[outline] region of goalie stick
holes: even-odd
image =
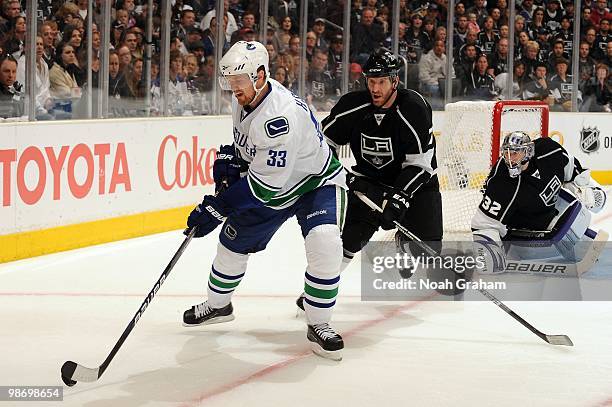
[[[89,382],[93,382],[99,379],[105,371],[114,357],[137,323],[169,274],[192,239],[198,227],[194,227],[184,240],[149,293],[109,354],[102,364],[96,368],[88,368],[76,363],[72,361],[66,361],[61,368],[61,373],[62,381],[68,386],[74,386],[78,381]]]
[[[552,345],[574,346],[573,343],[567,335],[552,335],[544,334],[520,316],[489,292],[485,289],[479,288],[478,290],[481,294],[494,303],[522,325],[546,342]],[[409,239],[416,243],[426,252],[433,257],[439,256],[439,254],[429,246],[397,221],[393,221],[398,230]],[[367,205],[374,210],[382,213],[382,209],[377,204],[370,200],[367,196],[360,192],[356,191],[355,194]]]

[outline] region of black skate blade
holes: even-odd
[[[334,351],[328,351],[322,348],[318,343],[312,342],[311,343],[311,350],[317,355],[324,358],[336,361],[341,361],[342,359],[342,349]]]
[[[226,316],[222,316],[216,317],[198,324],[188,324],[184,322],[183,321],[183,326],[188,327],[194,327],[208,325],[216,324],[220,323],[229,322],[235,319],[234,315],[233,314]]]

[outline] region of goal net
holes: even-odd
[[[472,102],[462,101],[448,104],[445,109],[443,132],[436,138],[437,148],[438,170],[443,202],[443,218],[445,238],[464,237],[470,232],[470,223],[482,196],[481,190],[492,165],[496,162],[499,156],[499,148],[504,136],[513,131],[525,131],[532,139],[548,135],[548,106],[541,102],[524,101]]]

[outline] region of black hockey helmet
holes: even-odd
[[[383,47],[381,47],[372,53],[363,67],[363,72],[366,77],[384,77],[389,76],[393,78],[397,76],[398,72],[401,67],[401,60],[388,49]]]

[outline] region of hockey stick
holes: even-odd
[[[521,317],[485,289],[479,287],[478,291],[484,296],[495,304],[533,333],[549,344],[556,345],[573,346],[571,339],[565,335],[548,335],[543,333]],[[398,230],[408,238],[419,245],[427,254],[433,257],[437,257],[440,255],[429,246],[397,221],[393,221]],[[367,205],[374,210],[382,213],[382,209],[361,192],[355,192],[356,195]]]
[[[61,376],[64,383],[68,386],[74,386],[78,381],[89,382],[93,382],[99,379],[105,371],[114,357],[137,323],[169,274],[192,239],[198,227],[193,227],[182,243],[149,293],[105,360],[100,366],[94,369],[85,367],[72,361],[66,361],[61,368]]]

